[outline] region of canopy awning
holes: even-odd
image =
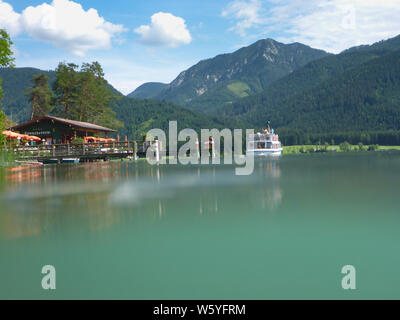
[[[27,141],[31,141],[40,142],[41,140],[42,139],[36,136],[31,136],[23,134],[19,134],[11,131],[6,131],[8,130],[2,132],[2,134],[6,136],[7,139],[16,139],[20,138],[22,140]]]
[[[93,143],[100,142],[106,142],[111,143],[109,142],[113,142],[117,141],[115,139],[107,138],[99,138],[91,136],[87,136],[89,137],[84,137],[84,142],[86,143],[95,142]]]

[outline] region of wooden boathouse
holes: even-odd
[[[65,119],[52,116],[41,116],[29,121],[17,125],[10,128],[11,131],[18,132],[27,135],[40,137],[47,144],[64,144],[71,143],[74,138],[84,138],[84,137],[102,134],[107,138],[109,134],[117,132],[112,129],[89,123]]]
[[[129,141],[126,137],[124,141],[117,141],[114,139],[107,139],[108,135],[116,132],[115,130],[94,124],[50,116],[42,116],[12,127],[7,132],[11,138],[12,134],[18,132],[21,137],[30,136],[38,138],[39,143],[30,143],[21,138],[18,143],[10,143],[9,146],[14,152],[19,159],[37,161],[45,163],[67,162],[72,160],[82,162],[129,158],[135,159],[139,156],[144,156],[148,148],[154,148],[154,144],[148,143],[141,141]],[[100,135],[106,138],[99,138]]]

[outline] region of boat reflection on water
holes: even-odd
[[[281,176],[281,172],[279,162],[280,155],[274,156],[270,155],[266,158],[260,159],[254,163],[260,168],[256,172],[262,172],[265,181],[262,188],[261,188],[259,196],[261,200],[261,204],[262,208],[269,208],[270,212],[274,212],[280,206],[283,197],[283,193],[279,184],[279,180]]]

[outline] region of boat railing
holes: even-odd
[[[279,136],[276,134],[253,134],[255,135],[250,135],[249,138],[250,141],[259,142],[264,142],[279,141]]]

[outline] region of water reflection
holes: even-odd
[[[231,167],[219,166],[151,166],[144,162],[123,162],[93,163],[74,165],[51,165],[38,168],[29,168],[16,172],[8,171],[5,179],[7,183],[2,195],[3,206],[0,212],[1,228],[2,235],[7,238],[32,237],[44,232],[49,233],[67,232],[71,230],[88,229],[93,232],[100,232],[116,225],[134,223],[138,221],[148,221],[153,224],[166,219],[181,221],[187,219],[214,217],[229,218],[235,215],[272,213],[277,210],[282,200],[283,194],[279,182],[281,175],[279,160],[265,160],[256,162],[255,174],[248,177],[235,176]]]

